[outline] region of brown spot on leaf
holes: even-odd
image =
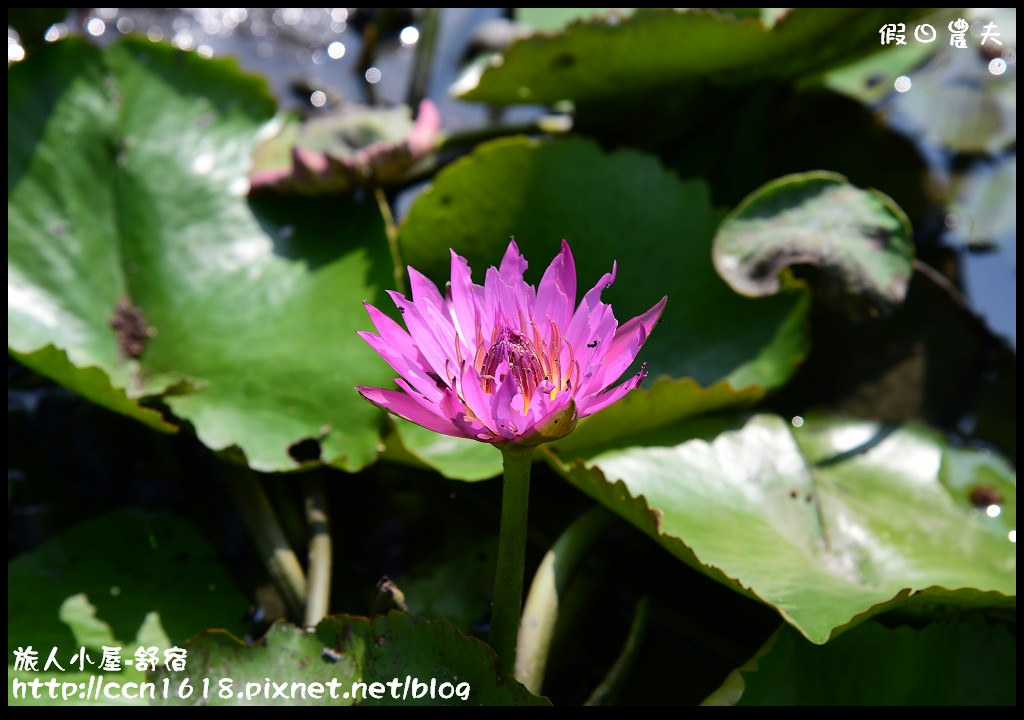
[[[387,636],[382,634],[376,638],[376,644],[379,646],[383,646],[387,644]]]
[[[126,357],[137,358],[142,355],[149,337],[149,329],[144,315],[141,309],[134,305],[126,298],[121,298],[117,303],[109,324],[114,331],[122,354]]]
[[[654,516],[655,522],[655,528],[660,534],[661,530],[661,525],[663,521],[664,516],[664,512],[660,509],[656,508],[652,508],[651,512]]]
[[[980,508],[985,508],[991,505],[998,505],[1002,503],[1003,499],[995,489],[987,486],[976,486],[971,491],[969,497],[973,506]]]

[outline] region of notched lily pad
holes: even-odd
[[[425,155],[434,148],[440,126],[440,114],[433,102],[426,98],[421,102],[415,123],[410,118],[409,108],[403,106],[389,111],[349,106],[339,112],[318,116],[298,124],[293,120],[285,120],[276,133],[255,151],[251,180],[253,190],[313,194],[346,192],[356,187],[385,185],[402,181]]]
[[[252,467],[268,471],[294,470],[311,461],[312,448],[288,451],[307,437],[320,441],[320,461],[355,471],[375,459],[382,413],[364,402],[353,389],[357,384],[383,385],[393,374],[355,333],[366,326],[362,300],[379,301],[394,278],[383,218],[376,203],[353,198],[247,196],[252,151],[275,109],[264,79],[242,73],[234,61],[207,59],[143,40],[124,39],[100,50],[72,37],[42,48],[9,71],[8,346],[18,360],[98,403],[166,430],[172,426],[136,399],[161,399],[177,417],[190,422],[201,441],[216,451],[236,447]]]
[[[863,421],[808,418],[798,431],[780,417],[761,415],[722,432],[709,424],[684,423],[660,434],[647,444],[585,453],[585,461],[555,464],[572,483],[652,536],[669,551],[713,577],[776,608],[784,619],[815,643],[823,643],[843,629],[885,609],[906,603],[933,602],[971,606],[1015,606],[1016,577],[1015,532],[1015,474],[1003,463],[978,461],[976,453],[947,449],[936,433],[914,426],[896,428]],[[1002,513],[995,518],[971,504],[968,489],[979,484],[996,485],[1003,499]]]
[[[783,285],[779,277],[787,268],[810,264],[820,272],[817,292],[859,314],[861,309],[875,316],[889,313],[903,302],[909,282],[914,257],[909,219],[889,197],[875,190],[862,190],[849,184],[844,177],[833,173],[813,172],[786,176],[766,184],[746,198],[720,225],[713,246],[713,261],[720,275],[739,293],[750,296],[763,296],[778,293]]]

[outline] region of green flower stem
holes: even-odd
[[[519,631],[515,670],[515,677],[534,694],[540,694],[551,642],[559,612],[560,600],[579,566],[595,542],[611,523],[614,516],[599,505],[583,514],[566,529],[543,558],[534,576],[522,615]]]
[[[292,617],[297,618],[302,616],[306,587],[306,581],[302,568],[281,527],[257,475],[247,468],[224,464],[224,474],[227,485],[259,554],[270,576],[283,598]]]
[[[514,669],[517,638],[522,604],[522,594],[527,526],[530,471],[533,447],[502,448],[504,470],[501,521],[490,633],[490,644],[497,654],[501,675],[510,674]]]
[[[328,614],[330,597],[332,561],[332,545],[327,504],[320,477],[310,475],[302,479],[305,511],[309,535],[308,576],[304,625],[307,629],[315,626]]]
[[[398,242],[398,233],[391,207],[386,194],[382,188],[378,187],[373,192],[385,224],[385,231],[394,267],[394,279],[396,289],[403,294],[407,293],[405,282],[404,262],[402,260]]]

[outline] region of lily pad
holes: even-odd
[[[159,424],[134,402],[141,398],[162,399],[212,449],[240,448],[253,468],[269,471],[299,468],[288,447],[308,437],[319,441],[322,460],[351,470],[365,466],[374,458],[382,414],[361,400],[353,388],[357,383],[382,384],[392,376],[355,332],[363,323],[361,300],[378,301],[394,278],[383,219],[373,201],[301,199],[287,205],[272,198],[247,200],[249,159],[263,125],[274,113],[265,82],[240,72],[233,61],[209,60],[146,41],[124,40],[101,51],[80,40],[70,39],[45,47],[9,71],[9,347],[23,363],[110,408]]]
[[[461,633],[443,620],[428,620],[395,611],[383,617],[367,618],[342,615],[327,618],[318,625],[314,636],[286,623],[277,623],[260,642],[251,648],[224,632],[208,632],[185,645],[191,661],[186,672],[167,674],[172,687],[178,687],[186,677],[193,688],[201,688],[208,677],[210,691],[204,699],[198,692],[187,698],[173,700],[176,704],[245,705],[329,704],[334,705],[547,705],[547,700],[532,695],[512,677],[498,678],[495,655],[486,645]],[[263,691],[268,678],[279,687],[286,683],[288,695],[274,697],[272,686],[269,695]],[[293,683],[305,684],[305,697],[292,697]],[[321,684],[314,698],[308,693],[313,682]]]
[[[769,25],[752,18],[737,18],[710,10],[639,9],[631,17],[597,16],[570,23],[562,32],[537,34],[514,43],[477,78],[464,77],[457,85],[463,99],[498,104],[534,103],[549,104],[564,100],[587,103],[625,95],[689,92],[696,82],[707,81],[720,85],[736,85],[766,80],[789,80],[811,72],[815,73],[879,50],[878,29],[894,17],[894,9],[795,8]],[[898,12],[900,21],[906,22],[921,15],[918,9],[905,9]]]
[[[1016,641],[1006,627],[974,617],[959,622],[934,624],[921,628],[903,627],[887,628],[872,620],[822,647],[809,643],[791,628],[781,628],[751,662],[732,674],[724,686],[704,703],[761,706],[804,706],[869,705],[876,706],[1015,705]]]
[[[1016,575],[1015,545],[1010,539],[1015,509],[1015,474],[1005,463],[991,457],[983,464],[944,462],[950,455],[937,433],[912,425],[897,428],[864,421],[811,418],[797,430],[779,416],[759,415],[731,428],[686,424],[659,433],[643,445],[593,452],[583,463],[554,462],[576,486],[641,528],[674,554],[717,579],[776,608],[783,618],[814,643],[823,643],[843,629],[885,609],[907,601],[908,596],[964,605],[1015,607]],[[992,518],[953,487],[992,482],[996,475],[1004,514]]]
[[[796,264],[817,266],[826,280],[823,291],[857,304],[866,303],[873,314],[887,314],[904,301],[912,269],[913,249],[909,219],[891,199],[875,190],[865,191],[852,186],[840,175],[823,171],[785,176],[765,185],[750,195],[723,221],[715,238],[713,254],[716,269],[735,291],[749,296],[772,295],[780,290],[779,272]]]

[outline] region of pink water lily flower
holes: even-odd
[[[646,368],[616,387],[609,388],[630,366],[664,309],[666,297],[645,313],[619,326],[609,305],[600,300],[601,293],[615,281],[616,264],[576,306],[576,269],[569,245],[565,241],[536,288],[523,281],[527,263],[513,239],[498,268],[488,268],[483,286],[473,284],[467,260],[451,251],[451,279],[443,296],[425,276],[409,266],[412,300],[389,290],[409,331],[367,302],[366,307],[379,334],[359,333],[401,376],[395,380],[401,390],[360,387],[356,389],[371,403],[422,426],[444,434],[492,443],[536,444],[566,436],[580,419],[608,407],[640,384],[646,374]]]

